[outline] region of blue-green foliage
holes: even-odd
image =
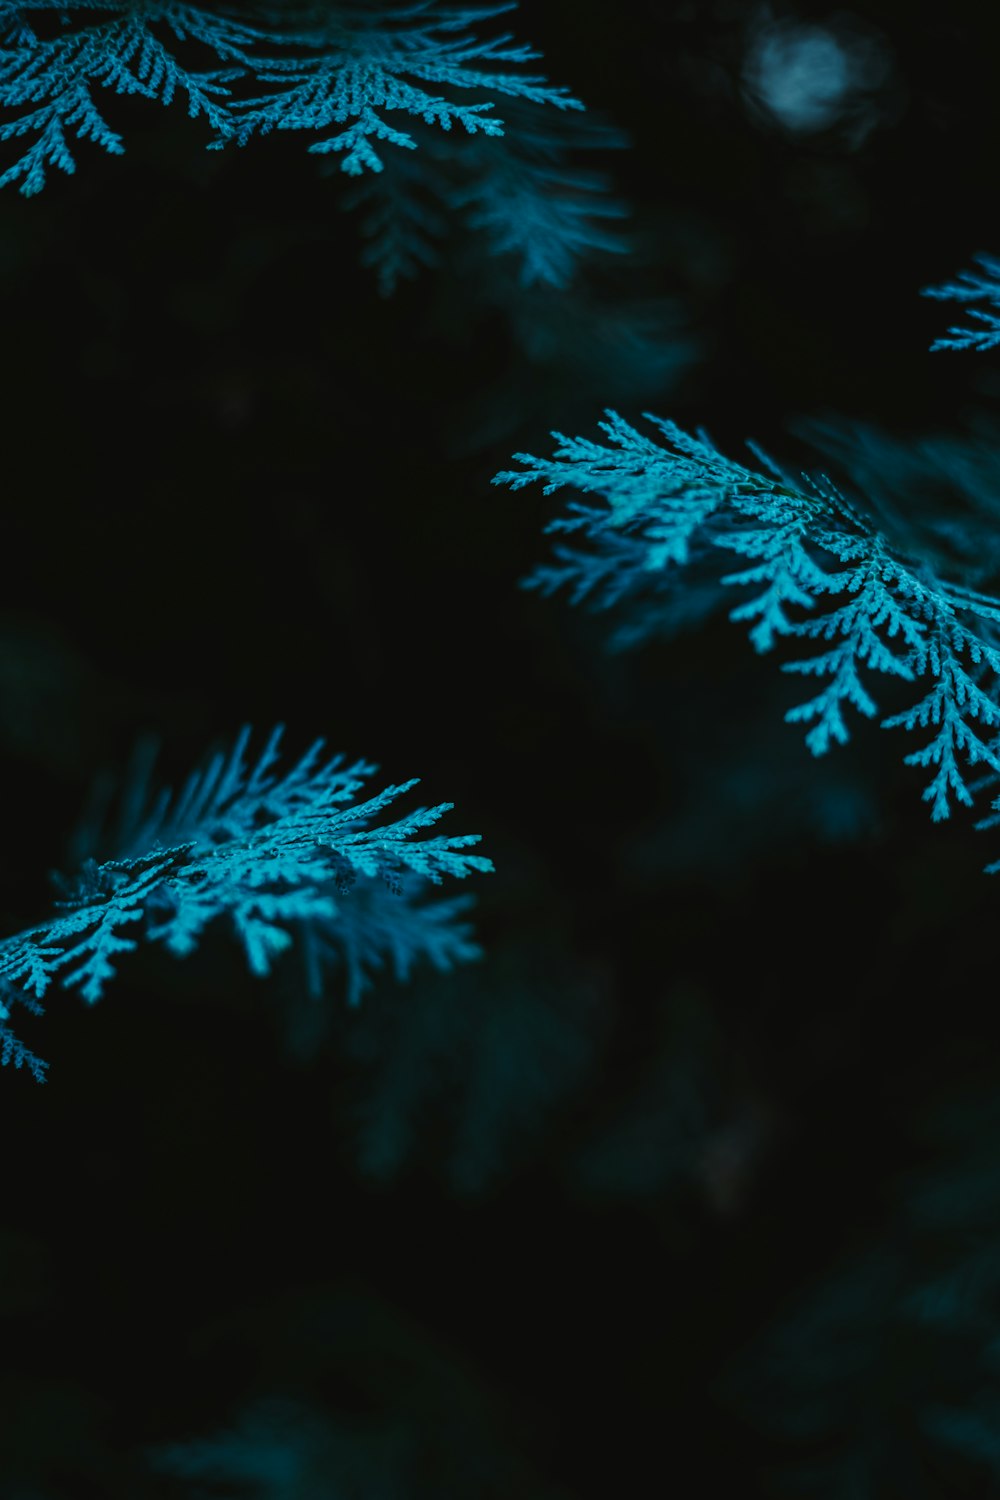
[[[924,289],[924,296],[963,304],[973,322],[968,326],[957,325],[935,340],[931,347],[935,350],[949,349],[986,351],[1000,345],[1000,258],[987,254],[975,255],[973,267],[959,272],[954,279],[939,286]]]
[[[603,122],[568,113],[553,117],[530,100],[514,99],[505,109],[506,132],[502,141],[480,137],[456,152],[448,138],[416,121],[410,129],[416,154],[394,152],[380,172],[365,172],[349,190],[345,205],[359,211],[366,245],[361,259],[376,271],[383,294],[391,293],[401,280],[412,278],[421,267],[438,264],[441,246],[452,223],[459,222],[494,255],[502,256],[518,268],[518,287],[567,287],[581,261],[595,254],[621,254],[628,246],[617,226],[628,210],[613,196],[607,174],[582,164],[590,155],[618,150],[626,143],[622,134]]]
[[[41,1005],[29,994],[4,982],[0,1002],[0,1065],[13,1064],[16,1068],[27,1067],[37,1081],[44,1083],[48,1064],[26,1047],[8,1024],[12,1011],[19,1005],[34,1016],[43,1014]]]
[[[330,969],[344,968],[348,1002],[355,1005],[374,971],[388,965],[401,980],[419,959],[442,970],[479,955],[464,917],[467,902],[427,900],[429,887],[493,868],[489,859],[468,852],[478,835],[420,837],[452,807],[445,803],[386,820],[387,808],[416,784],[413,780],[361,797],[374,765],[325,757],[319,740],[290,769],[278,771],[280,727],[251,768],[245,760],[249,731],[243,730],[231,750],[191,777],[175,800],[167,791],[150,801],[142,775],[130,787],[115,838],[116,858],[87,861],[49,921],[0,942],[0,982],[4,987],[4,1024],[12,1003],[34,1008],[53,982],[78,989],[88,1004],[99,1000],[123,956],[137,948],[139,935],[182,957],[197,949],[208,926],[223,917],[232,925],[253,975],[267,976],[281,956],[298,940],[307,967],[301,983],[316,997],[324,991]],[[2,1060],[29,1064],[39,1077],[34,1058],[1,1031]]]
[[[480,90],[562,108],[583,108],[564,88],[550,85],[542,76],[515,71],[539,55],[506,35],[482,42],[467,30],[473,23],[490,19],[512,8],[506,4],[470,8],[425,4],[369,10],[349,5],[322,12],[287,34],[276,26],[263,33],[268,44],[293,48],[293,54],[277,52],[269,62],[247,52],[242,60],[260,82],[271,86],[266,93],[241,101],[237,108],[238,129],[263,133],[273,129],[323,133],[345,123],[348,127],[309,145],[311,153],[340,153],[342,170],[351,175],[383,169],[377,143],[412,149],[417,145],[411,134],[390,124],[383,115],[395,112],[448,131],[458,124],[469,134],[502,135],[503,123],[489,102],[464,103],[447,98],[440,90]]]
[[[459,124],[470,134],[502,135],[503,125],[488,102],[463,103],[446,98],[439,90],[483,90],[565,108],[583,108],[564,88],[551,86],[541,76],[515,71],[538,54],[507,36],[481,42],[467,28],[511,8],[506,5],[467,9],[423,4],[405,7],[244,6],[239,14],[166,0],[5,0],[0,19],[5,46],[0,56],[0,108],[24,113],[0,127],[0,138],[36,137],[25,156],[0,182],[23,179],[25,192],[38,191],[48,166],[75,169],[66,133],[91,140],[116,154],[123,143],[99,113],[92,94],[97,87],[168,103],[183,92],[192,117],[204,116],[213,131],[212,147],[280,129],[322,135],[308,146],[313,153],[338,153],[349,176],[382,169],[379,143],[412,149],[416,141],[384,117],[395,112],[447,131]],[[207,50],[222,67],[195,71],[172,50],[191,42]],[[56,26],[54,35],[41,34],[39,20]]]
[[[71,140],[90,140],[112,154],[122,154],[125,144],[100,111],[94,95],[101,89],[169,104],[181,93],[192,117],[204,116],[213,133],[213,147],[231,138],[245,138],[233,100],[232,83],[243,75],[257,31],[193,6],[161,0],[134,5],[123,0],[98,5],[94,0],[67,0],[59,6],[40,0],[6,0],[0,13],[0,110],[11,117],[0,120],[0,140],[26,142],[20,157],[0,177],[0,187],[17,182],[27,196],[42,190],[51,167],[72,174],[76,166]],[[202,45],[223,65],[206,70],[189,69],[171,48],[186,41]],[[55,24],[54,35],[42,30],[43,23]]]
[[[386,5],[252,4],[210,9],[176,0],[0,0],[0,141],[17,142],[21,153],[0,176],[0,186],[17,183],[27,196],[43,189],[49,169],[75,172],[78,141],[91,141],[113,155],[124,152],[124,140],[104,116],[104,94],[137,97],[170,105],[178,96],[210,128],[210,150],[283,130],[307,135],[309,152],[327,157],[357,183],[349,201],[365,207],[366,259],[376,270],[384,291],[437,257],[436,243],[452,215],[484,234],[495,253],[516,256],[524,284],[564,284],[581,252],[622,249],[607,223],[623,215],[601,175],[570,162],[576,147],[605,149],[622,143],[606,126],[576,133],[555,127],[545,107],[578,113],[584,107],[565,90],[524,69],[538,54],[506,34],[481,40],[473,29],[513,8],[507,4],[459,7],[438,4]],[[512,136],[489,99],[510,100]],[[455,130],[472,139],[456,147]]]
[[[508,254],[519,264],[521,285],[566,287],[579,260],[594,253],[621,254],[629,247],[613,226],[627,215],[625,207],[611,195],[610,184],[605,174],[575,164],[570,155],[621,149],[626,143],[621,133],[599,121],[564,118],[557,126],[523,104],[514,103],[510,112],[513,129],[505,150],[496,151],[478,143],[471,152],[473,169],[464,188],[459,189],[458,202],[467,208],[469,227],[483,232],[495,253]]]
[[[274,1398],[253,1403],[229,1427],[203,1439],[172,1445],[152,1455],[155,1468],[185,1483],[185,1493],[207,1497],[239,1487],[239,1493],[255,1500],[306,1500],[313,1495],[403,1495],[405,1452],[385,1431],[359,1432],[330,1420],[301,1403]]]
[[[961,577],[968,584],[988,589],[1000,574],[1000,428],[994,420],[978,414],[962,430],[895,436],[871,424],[841,419],[812,420],[798,424],[796,430],[840,472],[848,476],[853,490],[862,496],[879,529],[928,555],[935,569]]]
[[[1000,721],[997,687],[1000,677],[1000,602],[939,576],[930,558],[905,553],[825,479],[791,479],[758,453],[760,467],[752,470],[723,456],[704,435],[690,436],[671,423],[650,416],[660,439],[643,434],[609,412],[602,442],[556,435],[558,446],[551,460],[518,454],[522,469],[501,473],[495,480],[516,489],[539,480],[548,494],[568,486],[584,495],[548,528],[573,540],[555,547],[555,562],[539,567],[526,583],[548,594],[565,586],[572,600],[599,609],[620,605],[625,619],[638,618],[640,636],[652,633],[661,599],[668,628],[676,625],[677,569],[694,563],[697,575],[746,592],[729,617],[748,626],[751,642],[763,654],[781,643],[816,643],[816,652],[783,662],[783,670],[815,681],[818,691],[787,711],[787,721],[805,725],[807,745],[817,756],[850,738],[846,709],[872,719],[880,713],[869,683],[874,674],[912,685],[917,695],[911,705],[882,719],[882,725],[930,734],[905,760],[931,773],[923,795],[937,820],[948,816],[953,799],[970,806],[974,798],[961,762],[1000,773],[1000,753],[993,743]],[[734,572],[719,567],[720,549],[742,560]]]

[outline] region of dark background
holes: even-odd
[[[319,736],[456,805],[450,831],[480,831],[498,872],[477,887],[484,966],[455,982],[452,1004],[475,1008],[492,964],[512,990],[586,997],[591,1064],[494,1173],[457,1188],[447,1172],[448,1099],[394,1176],[372,1181],[355,1160],[358,1084],[341,1016],[327,1045],[305,1064],[283,1048],[278,999],[246,977],[224,941],[183,965],[141,955],[96,1010],[59,996],[25,1039],[53,1063],[44,1088],[9,1070],[0,1081],[5,1187],[0,1248],[0,1494],[79,1497],[181,1493],[144,1470],[144,1447],[212,1430],[261,1391],[306,1398],[361,1424],[388,1409],[422,1425],[417,1390],[473,1390],[491,1433],[478,1479],[457,1480],[425,1454],[412,1493],[610,1495],[739,1486],[745,1496],[774,1494],[784,1449],[725,1396],[725,1372],[787,1301],[857,1243],[878,1243],[894,1182],[925,1158],[914,1124],[926,1101],[993,1081],[996,886],[980,872],[996,851],[965,816],[934,828],[897,738],[863,727],[833,767],[817,766],[781,718],[789,685],[724,622],[625,657],[604,654],[605,623],[516,587],[544,552],[552,501],[489,487],[514,450],[545,451],[551,426],[591,432],[603,404],[705,425],[730,452],[748,435],[783,453],[796,419],[833,413],[879,422],[904,438],[953,427],[996,394],[996,360],[927,353],[949,312],[917,294],[997,242],[1000,18],[991,6],[854,4],[849,12],[891,60],[866,138],[783,128],[750,105],[741,84],[751,6],[525,2],[509,25],[544,51],[547,70],[633,138],[606,163],[633,211],[634,259],[581,273],[602,308],[636,297],[672,308],[679,352],[605,392],[584,354],[535,367],[456,238],[442,264],[385,301],[360,263],[358,226],[294,136],[213,155],[180,108],[109,105],[129,145],[122,161],[82,147],[80,171],[27,202],[11,189],[0,200],[0,318],[8,360],[3,403],[5,583],[0,616],[0,760],[5,776],[0,905],[11,932],[39,917],[95,775],[122,768],[139,733],[159,733],[163,775],[174,782],[242,724],[286,723],[292,750]],[[663,1069],[698,1096],[674,1168],[667,1127],[640,1120]],[[638,1108],[629,1173],[600,1185],[579,1165]],[[940,1460],[925,1493],[991,1493],[977,1469]],[[290,1328],[327,1326],[335,1328],[323,1363]]]

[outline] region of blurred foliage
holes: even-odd
[[[552,502],[488,488],[512,450],[541,451],[550,427],[582,431],[599,405],[667,411],[733,453],[749,434],[784,455],[801,425],[822,422],[832,465],[866,480],[903,531],[914,521],[948,559],[971,505],[982,541],[963,563],[992,568],[994,357],[929,354],[943,308],[918,296],[992,245],[991,194],[1000,130],[1000,15],[970,0],[918,13],[891,0],[849,6],[526,0],[510,24],[628,143],[566,158],[609,179],[630,251],[585,256],[567,290],[530,287],[472,231],[437,242],[438,262],[382,299],[350,222],[305,154],[267,137],[250,152],[206,153],[198,121],[120,100],[129,155],[52,183],[38,198],[0,197],[0,310],[12,361],[4,391],[7,574],[0,632],[0,757],[8,775],[0,895],[8,933],[36,919],[95,775],[125,762],[138,734],[157,734],[167,783],[247,721],[288,725],[379,760],[389,781],[425,767],[497,861],[476,920],[486,958],[465,976],[368,992],[359,1010],[320,1017],[263,993],[223,942],[173,966],[141,953],[108,1000],[89,1014],[67,997],[48,1031],[54,1084],[4,1075],[6,1210],[0,1229],[0,1490],[17,1500],[165,1500],[214,1485],[208,1455],[313,1454],[321,1493],[600,1495],[690,1488],[767,1497],[811,1468],[810,1494],[915,1496],[993,1493],[993,1126],[973,1103],[993,1091],[995,887],[967,821],[932,830],[888,735],[861,734],[822,775],[779,712],[787,683],[735,644],[708,596],[698,631],[608,656],[599,624],[519,591]],[[168,1448],[189,1453],[187,1479],[150,1463]],[[957,1112],[954,1132],[928,1111],[937,1099]],[[917,1208],[935,1181],[951,1206]]]

